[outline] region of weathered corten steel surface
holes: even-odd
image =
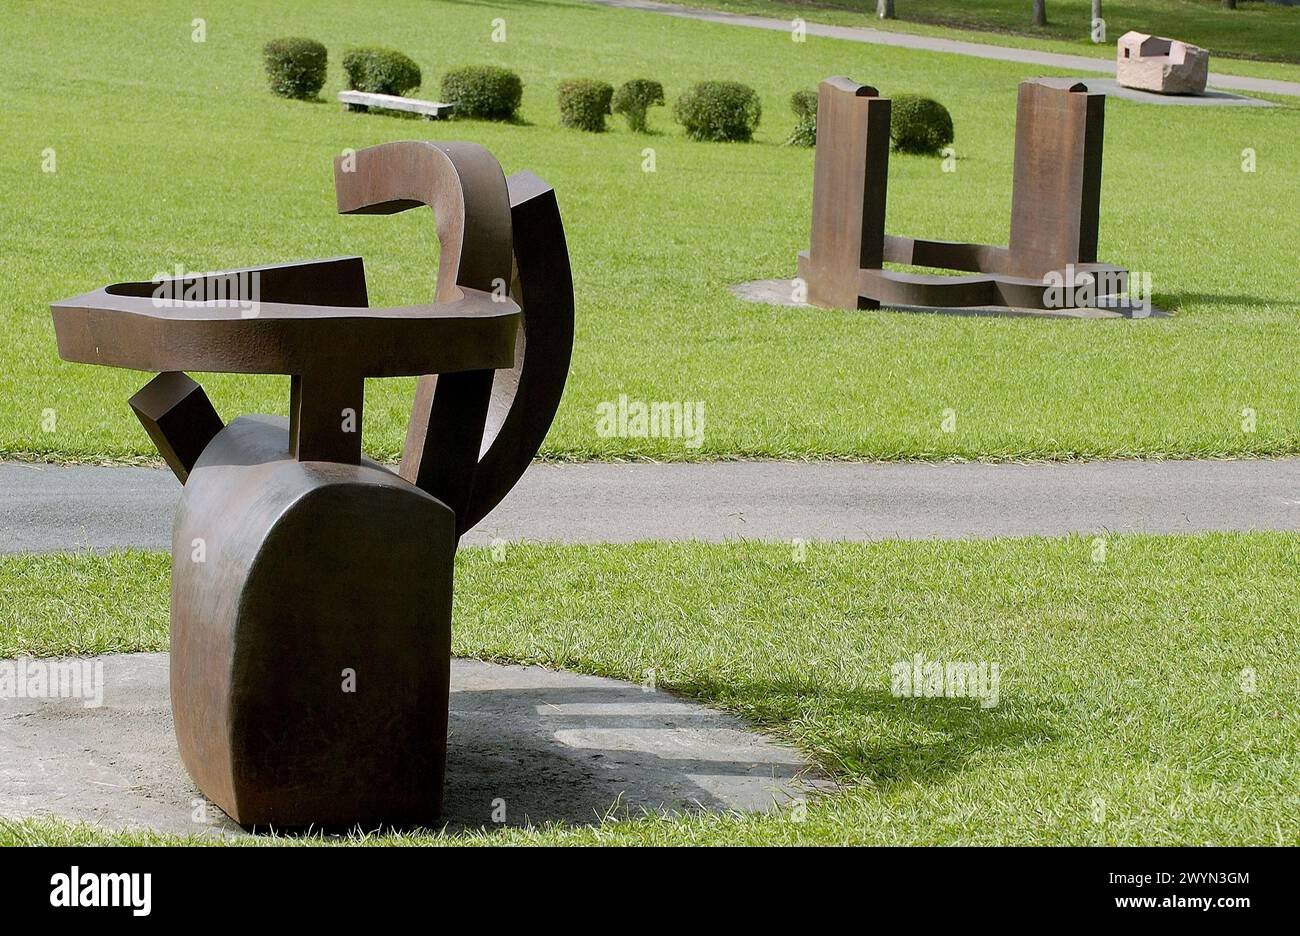
[[[1128,275],[1125,269],[1096,261],[1105,97],[1077,81],[1045,78],[1021,82],[1018,95],[1011,227],[1009,247],[918,239],[884,233],[888,171],[890,103],[872,88],[839,76],[821,82],[819,93],[810,250],[799,253],[798,268],[810,303],[835,308],[874,308],[881,304],[935,307],[1006,306],[1031,309],[1048,308],[1047,275],[1056,272],[1071,287],[1079,284],[1066,275],[1068,267],[1079,278],[1092,278],[1098,298],[1128,290]],[[971,276],[904,273],[882,268],[885,262],[970,272]]]
[[[268,301],[267,286],[283,268],[251,268],[185,278],[170,291],[178,298],[154,298],[154,282],[118,284],[52,305],[60,355],[66,360],[161,372],[194,371],[291,375],[291,434],[296,452],[303,460],[338,460],[356,463],[360,457],[363,378],[511,367],[520,310],[510,297],[472,289],[459,290],[445,302],[383,309],[328,304],[328,283],[346,279],[340,290],[346,299],[366,295],[360,257],[297,265],[316,268],[323,278],[308,302]],[[229,295],[224,283],[260,284],[257,297]],[[199,296],[225,295],[224,299],[184,300],[189,289]],[[356,414],[347,427],[340,413],[349,408]]]
[[[260,826],[340,825],[426,822],[439,814],[446,746],[454,518],[449,508],[378,465],[296,461],[287,453],[285,421],[272,417],[241,417],[228,425],[205,450],[185,486],[173,529],[171,693],[178,745],[187,769],[208,798],[242,824]]]
[[[883,260],[887,176],[883,173],[867,171],[868,167],[887,163],[890,134],[891,102],[869,86],[855,84],[848,78],[829,78],[819,88],[811,250],[801,258],[800,275],[808,285],[809,301],[820,305],[849,308],[876,308],[878,303],[861,295],[860,269],[881,267]]]
[[[205,448],[223,427],[223,423],[200,386],[185,374],[178,372],[161,373],[129,399],[129,404],[172,471],[183,484]]]
[[[1042,79],[1020,83],[1018,97],[1011,220],[1007,266],[1000,272],[1040,279],[1048,271],[1061,269],[1065,263],[1096,263],[1097,253],[1105,95],[1088,91],[1084,83]]]
[[[554,190],[529,172],[506,179],[492,154],[473,143],[399,142],[373,147],[334,161],[338,209],[344,214],[386,214],[422,206],[433,208],[440,248],[437,290],[432,304],[369,309],[362,260],[354,256],[111,286],[52,305],[60,353],[66,360],[161,371],[130,403],[184,488],[173,531],[171,690],[178,745],[186,767],[207,796],[243,825],[283,827],[429,823],[439,817],[445,768],[453,561],[459,537],[498,504],[531,462],[553,419],[567,376],[574,331],[572,278]],[[364,378],[420,374],[401,472],[391,472],[361,455]],[[290,418],[245,416],[225,425],[197,383],[182,373],[191,370],[289,374]]]
[[[554,189],[526,169],[507,178],[515,240],[515,271],[512,293],[525,310],[519,329],[514,367],[495,370],[480,457],[468,503],[459,518],[458,533],[474,527],[499,503],[521,477],[542,444],[558,408],[566,380],[574,338],[574,300],[570,262]]]

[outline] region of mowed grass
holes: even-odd
[[[1300,77],[1300,10],[1258,0],[1240,0],[1237,11],[1223,10],[1220,0],[1104,0],[1101,13],[1106,25],[1104,41],[1093,42],[1091,0],[1047,0],[1048,26],[1033,26],[1032,4],[1011,0],[895,0],[895,20],[878,20],[875,0],[666,0],[679,5],[785,18],[800,17],[806,21],[858,26],[1115,59],[1115,41],[1129,29],[1194,42],[1212,53],[1211,71],[1292,80]]]
[[[346,218],[335,215],[331,158],[344,150],[404,138],[461,138],[486,144],[510,172],[529,167],[557,186],[577,283],[577,341],[566,397],[542,453],[549,458],[966,458],[1273,455],[1300,452],[1299,310],[1295,294],[1300,188],[1293,152],[1300,116],[1296,100],[1272,109],[1156,107],[1108,101],[1100,255],[1152,274],[1157,303],[1178,314],[1149,321],[1057,321],[788,309],[740,302],[727,289],[738,281],[794,276],[796,252],[808,245],[813,153],[782,145],[793,124],[788,95],[831,74],[849,74],[889,92],[924,91],[948,105],[956,125],[957,172],[944,173],[938,158],[892,157],[888,228],[918,236],[1005,243],[1008,231],[1016,83],[1044,69],[814,38],[796,45],[786,35],[582,4],[392,2],[383,15],[343,1],[276,6],[215,0],[205,7],[206,42],[191,42],[193,9],[174,2],[126,2],[101,9],[63,2],[0,9],[0,32],[16,37],[0,60],[6,99],[0,148],[0,457],[103,460],[139,458],[154,451],[124,402],[149,375],[59,362],[47,304],[103,284],[182,268],[200,270],[354,253],[365,255],[374,304],[426,301],[433,291],[436,243],[428,213]],[[519,70],[526,84],[520,124],[440,123],[344,113],[335,102],[343,50],[357,43],[394,44],[422,64],[428,97],[448,67],[493,62]],[[602,136],[560,129],[553,90],[560,79],[576,76],[661,79],[671,100],[697,79],[736,78],[760,91],[765,115],[754,144],[688,142],[665,109],[652,112],[653,136],[632,135],[616,120]],[[690,449],[680,440],[601,437],[596,406],[625,394],[632,400],[704,402],[704,445]],[[330,47],[331,75],[319,104],[276,99],[266,89],[259,51],[269,37],[314,35]],[[381,459],[400,453],[413,381],[392,379],[367,386],[365,448]],[[221,415],[287,411],[287,379],[222,375],[203,379]],[[507,42],[492,43],[492,18],[506,19]],[[1245,149],[1256,152],[1256,172],[1241,171]]]
[[[502,562],[483,549],[465,550],[458,558],[453,650],[461,656],[539,664],[638,681],[653,667],[659,687],[731,711],[794,745],[840,785],[834,793],[810,801],[804,823],[788,816],[612,819],[595,826],[501,831],[463,837],[429,835],[353,837],[350,842],[578,844],[582,843],[1175,844],[1300,844],[1300,538],[1294,533],[1180,536],[1128,536],[1109,538],[1103,562],[1087,538],[809,545],[802,563],[786,544],[644,544],[625,546],[509,546]],[[166,648],[166,556],[130,554],[0,558],[0,655]],[[901,699],[891,693],[891,667],[920,653],[925,660],[998,663],[998,703],[986,709],[973,699]],[[0,826],[0,842],[141,841],[48,821]]]

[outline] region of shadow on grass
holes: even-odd
[[[735,686],[692,686],[688,694],[738,713],[761,728],[795,741],[824,770],[839,782],[887,787],[894,784],[935,783],[963,770],[971,757],[981,752],[1007,752],[1026,747],[1055,743],[1057,738],[1050,726],[1056,722],[1049,711],[1027,716],[1006,702],[985,709],[976,698],[899,698],[884,690],[839,690],[805,684],[770,682]]]
[[[1300,300],[1287,301],[1246,295],[1231,295],[1196,293],[1176,293],[1164,298],[1172,307],[1182,310],[1189,304],[1212,306],[1239,306],[1253,308],[1281,307],[1287,305],[1300,306]]]

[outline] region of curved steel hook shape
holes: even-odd
[[[458,536],[476,524],[501,501],[532,461],[554,417],[567,375],[573,340],[573,286],[564,233],[552,187],[527,171],[505,179],[495,158],[478,144],[402,141],[369,148],[334,159],[338,210],[346,214],[394,213],[427,204],[434,211],[440,245],[437,298],[450,300],[463,287],[505,295],[505,287],[524,310],[516,345],[515,366],[509,370],[485,370],[420,377],[400,469],[401,476],[444,502],[456,512]]]
[[[340,214],[391,214],[426,205],[434,210],[440,249],[436,300],[454,299],[458,285],[491,292],[497,280],[509,282],[512,240],[509,198],[502,170],[490,152],[476,143],[454,142],[399,141],[368,148],[334,159],[337,205]]]
[[[574,290],[565,234],[553,188],[531,172],[522,171],[507,178],[511,202],[516,270],[511,296],[522,309],[513,368],[495,370],[492,393],[474,488],[464,516],[464,530],[473,527],[502,500],[532,462],[554,420],[566,382],[574,339]]]

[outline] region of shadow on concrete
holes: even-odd
[[[493,827],[493,809],[503,806],[505,824],[593,823],[610,814],[619,818],[696,809],[762,811],[790,798],[790,790],[808,771],[795,757],[772,758],[769,747],[753,745],[733,717],[657,692],[641,694],[639,690],[575,687],[554,689],[460,691],[453,694],[444,817],[450,830]],[[534,711],[528,716],[518,710],[521,702]]]
[[[454,659],[443,826],[449,832],[551,823],[592,824],[604,818],[706,810],[763,811],[825,788],[794,750],[771,742],[731,716],[661,692],[646,692],[638,685],[534,667],[508,666]],[[245,833],[201,796],[184,770],[175,743],[169,702],[167,654],[103,656],[103,705],[88,708],[78,699],[0,699],[0,817],[48,816],[90,823],[107,830],[144,829],[176,835],[237,835]]]

